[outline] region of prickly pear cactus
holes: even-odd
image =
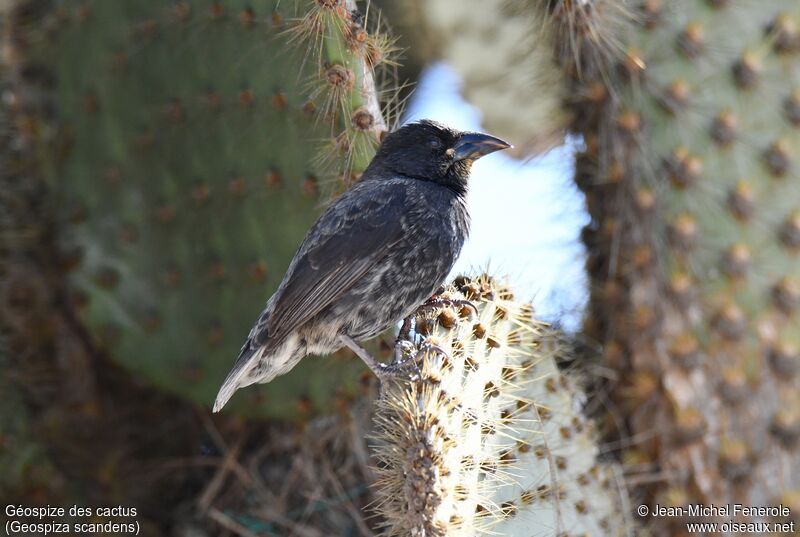
[[[370,159],[385,127],[373,75],[374,69],[386,61],[392,45],[386,37],[366,33],[367,23],[351,1],[261,2],[202,0],[163,2],[154,0],[70,1],[54,3],[41,2],[23,53],[30,56],[29,84],[51,100],[52,116],[37,126],[54,205],[65,228],[63,247],[69,252],[74,304],[96,339],[120,362],[164,388],[208,405],[232,363],[252,322],[279,281],[303,235],[330,194],[358,176]],[[292,373],[266,387],[250,389],[237,402],[248,413],[287,417],[298,409],[329,408],[333,398],[353,390],[361,365],[344,356],[323,361],[306,360]]]
[[[651,499],[674,503],[774,505],[800,488],[800,384],[800,257],[800,168],[796,165],[800,147],[800,8],[796,1],[680,1],[672,2],[645,1],[619,39],[621,55],[618,65],[609,65],[574,83],[575,128],[584,135],[586,150],[578,156],[577,181],[585,191],[592,220],[584,235],[590,254],[588,267],[593,279],[592,304],[586,327],[589,335],[604,343],[606,363],[621,373],[621,384],[611,389],[627,422],[621,434],[646,439],[626,456],[668,477],[671,487],[653,490]],[[561,10],[578,9],[575,2],[553,2]],[[599,12],[612,1],[589,2]]]
[[[456,70],[463,80],[462,90],[466,99],[481,110],[485,129],[515,142],[514,152],[519,155],[528,155],[549,149],[562,140],[569,116],[561,105],[564,87],[561,71],[552,59],[553,42],[550,35],[539,30],[532,31],[529,16],[505,0],[465,0],[455,4],[448,0],[408,0],[388,8],[393,17],[392,24],[399,24],[400,33],[413,36],[410,54],[423,55],[427,61],[440,60]],[[531,99],[531,92],[535,87],[536,97]]]
[[[531,308],[514,301],[509,291],[486,277],[476,279],[458,278],[442,297],[471,300],[477,308],[477,317],[469,306],[445,306],[435,311],[421,309],[416,318],[417,337],[408,340],[422,350],[418,374],[384,385],[377,412],[378,510],[386,520],[385,536],[471,536],[484,533],[511,537],[537,535],[620,535],[625,524],[619,504],[620,493],[611,468],[598,462],[593,426],[579,412],[581,396],[567,376],[560,372],[555,361],[563,351],[547,328],[533,320]]]

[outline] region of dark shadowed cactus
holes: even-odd
[[[41,2],[20,50],[31,69],[29,84],[49,100],[50,117],[43,118],[37,136],[54,207],[63,226],[62,245],[68,255],[74,304],[96,340],[118,361],[162,387],[201,403],[210,403],[255,318],[280,280],[296,247],[331,192],[354,180],[367,164],[386,128],[372,71],[387,60],[393,46],[385,35],[366,33],[367,23],[351,1],[263,2],[200,0],[170,2],[132,0],[116,2],[76,0],[56,3]],[[278,382],[249,390],[237,401],[242,412],[282,417],[331,406],[333,400],[353,392],[362,366],[345,355],[323,360],[308,360]]]
[[[0,498],[27,500],[28,499],[41,499],[44,491],[50,492],[58,489],[59,485],[63,486],[40,444],[31,430],[31,421],[19,391],[9,377],[5,376],[0,381],[0,402],[4,411],[0,414],[0,477]],[[8,351],[4,349],[0,352],[0,367],[9,367]]]

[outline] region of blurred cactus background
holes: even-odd
[[[440,536],[477,535],[684,535],[687,518],[636,516],[635,505],[788,505],[790,518],[741,518],[737,521],[800,522],[800,171],[800,7],[796,0],[502,0],[457,2],[450,0],[0,0],[2,23],[0,146],[0,494],[5,504],[135,505],[144,535]],[[286,377],[241,391],[220,416],[208,408],[258,311],[278,284],[302,236],[327,202],[359,178],[385,133],[403,122],[406,100],[412,113],[495,134],[515,144],[514,160],[477,164],[472,182],[473,235],[457,270],[488,275],[455,278],[445,291],[451,302],[419,311],[405,342],[420,351],[419,375],[377,389],[377,381],[345,350],[325,359],[307,358]],[[446,73],[458,83],[463,103],[436,101],[427,90]],[[370,343],[371,353],[388,358],[395,333]],[[552,190],[513,180],[535,169]],[[553,170],[559,167],[575,179],[559,182]]]

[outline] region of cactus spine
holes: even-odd
[[[531,31],[530,22],[523,12],[504,0],[464,0],[456,6],[447,0],[407,0],[402,9],[387,6],[399,21],[401,32],[413,37],[411,54],[423,55],[427,61],[442,60],[458,72],[464,83],[462,89],[465,98],[483,112],[483,125],[488,131],[514,141],[514,153],[521,155],[542,152],[561,142],[569,117],[561,105],[564,88],[561,72],[551,59],[553,43],[550,35]],[[530,92],[535,87],[536,98],[531,99]]]
[[[304,15],[295,22],[289,31],[291,40],[310,47],[310,56],[319,66],[319,83],[312,93],[323,105],[317,116],[330,125],[332,136],[330,147],[334,152],[333,161],[342,156],[345,184],[360,174],[368,165],[381,138],[387,129],[379,98],[374,70],[393,62],[392,56],[395,51],[392,39],[384,34],[366,32],[364,16],[358,10],[355,0],[307,0]]]
[[[410,338],[423,351],[418,373],[385,386],[377,409],[378,510],[386,520],[385,536],[470,536],[483,533],[508,536],[548,534],[571,535],[619,535],[623,528],[616,487],[610,467],[598,463],[592,425],[575,410],[581,397],[569,379],[557,370],[556,359],[563,351],[548,328],[533,320],[531,308],[514,301],[509,290],[484,277],[473,280],[460,277],[444,296],[461,299],[468,297],[479,309],[475,318],[470,308],[445,307],[437,311],[421,310],[416,319],[417,337]]]

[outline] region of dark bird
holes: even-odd
[[[471,164],[480,157],[512,146],[499,139],[482,133],[460,132],[428,119],[402,127],[385,137],[375,156],[359,180],[328,207],[311,228],[295,255],[280,285],[258,318],[217,396],[213,411],[219,411],[238,388],[257,383],[265,383],[289,371],[307,354],[327,355],[345,346],[356,352],[379,377],[386,371],[385,366],[371,357],[358,343],[376,336],[409,315],[441,285],[451,269],[469,232],[469,215],[465,204]]]

